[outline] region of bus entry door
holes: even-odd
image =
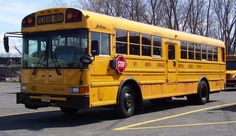
[[[176,53],[175,45],[173,44],[168,44],[168,51],[167,55],[168,53],[167,60],[167,83],[176,83],[176,78],[177,80],[176,76],[177,78],[176,71],[176,55],[175,51]]]

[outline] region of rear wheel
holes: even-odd
[[[120,116],[124,118],[132,116],[134,114],[135,106],[135,99],[133,90],[134,89],[130,86],[127,85],[123,87],[119,95],[119,101],[117,107],[118,112]]]
[[[64,114],[69,115],[75,115],[78,111],[78,109],[76,108],[70,108],[60,107],[61,110]]]
[[[198,86],[198,93],[195,95],[193,95],[187,96],[187,98],[190,103],[199,104],[206,104],[209,100],[209,91],[207,83],[205,81],[201,81]]]

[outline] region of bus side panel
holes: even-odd
[[[165,96],[167,96],[167,94],[169,95],[170,93],[168,91],[164,90],[164,84],[155,84],[151,85],[145,84],[147,85],[141,85],[141,89],[143,97],[143,99],[148,99],[159,98]]]
[[[178,83],[177,86],[176,90],[178,91],[178,94],[175,95],[178,96],[176,95],[181,96],[191,94],[196,94],[197,92],[197,90],[198,82],[186,82],[182,83]]]
[[[182,83],[187,84],[189,81],[190,85],[192,83],[196,83],[189,91],[189,93],[197,93],[197,89],[199,81],[202,77],[206,77],[209,83],[210,90],[211,92],[218,91],[222,90],[222,80],[225,78],[221,76],[224,74],[221,67],[222,67],[219,63],[205,62],[194,62],[185,60],[181,60],[179,64],[178,82],[179,82],[178,84]],[[184,87],[187,88],[189,87]]]
[[[95,107],[100,106],[111,105],[116,104],[116,100],[118,91],[118,86],[109,86],[105,87],[93,87],[91,88],[90,99],[90,107]]]
[[[116,104],[116,101],[118,89],[119,85],[122,80],[123,77],[120,76],[116,74],[116,71],[111,68],[109,63],[110,63],[111,58],[108,56],[96,56],[95,60],[91,67],[91,74],[90,81],[91,85],[90,94],[90,107],[94,107],[108,105]]]

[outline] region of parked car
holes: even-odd
[[[4,75],[0,75],[0,83],[2,81],[6,81],[6,77]]]

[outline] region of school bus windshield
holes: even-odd
[[[43,33],[27,34],[23,36],[24,41],[23,46],[24,46],[23,55],[23,68],[33,68],[37,67],[42,68],[52,68],[56,67],[65,68],[81,68],[82,66],[81,62],[80,61],[80,57],[85,55],[88,51],[88,31],[85,29],[76,29],[78,30],[62,31],[58,31]]]

